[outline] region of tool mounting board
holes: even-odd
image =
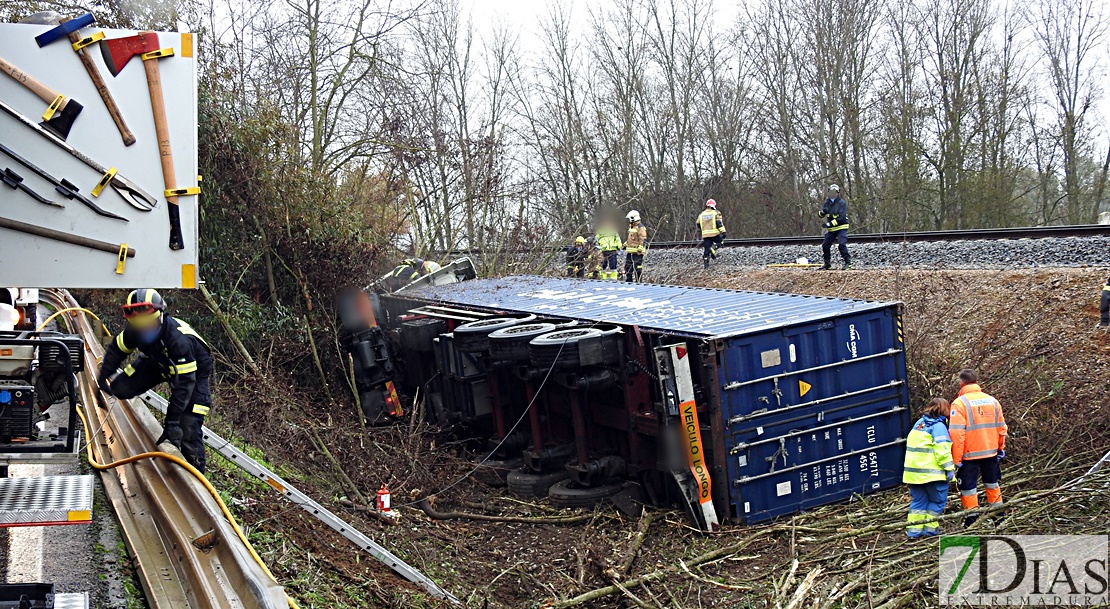
[[[34,38],[55,26],[0,23],[0,57],[47,86],[84,106],[65,141],[105,167],[112,167],[158,201],[155,209],[145,212],[134,208],[109,186],[95,199],[90,192],[101,177],[99,173],[6,113],[0,110],[0,143],[58,179],[68,179],[84,195],[104,209],[127,218],[129,222],[101,217],[77,200],[64,198],[51,184],[0,152],[0,172],[9,167],[23,178],[23,183],[39,194],[65,206],[64,210],[37,202],[27,194],[0,183],[0,217],[114,244],[125,243],[136,251],[136,257],[127,259],[123,274],[116,274],[116,254],[0,228],[0,286],[80,288],[195,287],[198,282],[198,196],[182,196],[178,198],[185,249],[176,251],[169,249],[169,221],[161,163],[143,60],[134,56],[114,78],[105,65],[98,43],[84,49],[98,69],[137,142],[127,148],[82,62],[65,36],[40,49]],[[173,47],[175,55],[158,60],[178,189],[198,186],[196,35],[158,32],[160,48]],[[6,73],[0,73],[0,100],[38,124],[49,105]],[[131,35],[136,31],[101,29],[94,24],[79,31],[82,38],[102,30],[108,40]]]

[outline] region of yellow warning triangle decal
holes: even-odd
[[[802,380],[798,380],[800,396],[803,397],[809,392],[812,387],[812,385]]]

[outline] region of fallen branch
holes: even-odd
[[[627,577],[638,555],[645,538],[648,530],[653,520],[653,514],[649,512],[645,512],[641,519],[637,532],[629,543],[623,559],[613,571],[613,575],[612,579],[617,580],[624,577]]]
[[[459,512],[440,512],[433,508],[427,499],[421,499],[416,505],[430,518],[434,520],[444,520],[459,519],[492,522],[502,522],[528,524],[575,524],[590,520],[593,516],[589,514],[583,515],[560,517],[534,517],[500,516]]]
[[[390,516],[382,513],[376,509],[344,499],[338,501],[339,505],[349,509],[364,513],[382,522],[393,525],[398,524],[401,519],[396,516]]]
[[[624,589],[630,589],[651,582],[662,579],[670,575],[682,572],[683,568],[675,564],[628,580],[592,590],[572,598],[555,602],[549,605],[554,609],[563,609],[580,605],[620,592]],[[760,538],[776,529],[769,528],[754,533],[751,537],[742,542],[724,547],[695,557],[684,563],[689,566],[698,566],[724,556],[737,553],[750,545]]]

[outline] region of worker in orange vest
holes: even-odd
[[[953,400],[949,429],[952,441],[953,461],[957,467],[957,481],[962,507],[966,510],[973,510],[979,507],[977,485],[980,476],[984,483],[988,505],[997,506],[1002,504],[1000,461],[1005,457],[1005,444],[1007,429],[1000,402],[980,389],[977,372],[968,368],[959,373],[960,388],[957,399]],[[977,520],[977,515],[969,515],[965,520],[965,526],[969,526]],[[1005,515],[1001,512],[995,517],[1000,519]]]

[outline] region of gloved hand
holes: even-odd
[[[719,235],[722,241],[726,238],[726,234],[725,232],[721,232]]]
[[[156,445],[166,441],[168,441],[172,444],[180,449],[182,444],[183,432],[179,422],[175,421],[171,422],[167,422],[161,435],[156,441]]]
[[[98,376],[97,383],[98,386],[101,391],[109,395],[113,395],[112,392],[111,386],[109,382],[108,377],[102,374],[103,375]]]
[[[831,221],[825,221],[822,226],[827,229],[832,227],[832,225]]]
[[[823,210],[819,210],[818,212],[818,216],[820,217],[824,217],[826,216],[826,212]]]
[[[948,482],[950,482],[954,479],[955,475],[955,470],[951,471],[947,471],[946,474],[946,478]]]
[[[997,453],[996,459],[1000,461],[1004,459],[1006,455],[1005,451],[1000,449]]]

